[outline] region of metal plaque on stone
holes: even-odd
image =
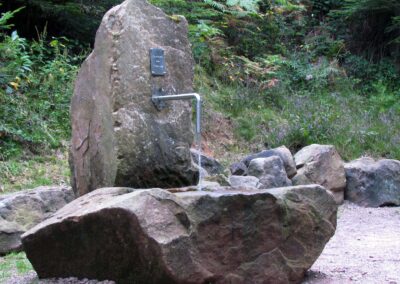
[[[166,74],[165,61],[164,54],[164,50],[160,48],[151,48],[150,51],[150,64],[151,74],[154,76],[163,76]]]

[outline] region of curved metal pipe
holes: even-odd
[[[201,101],[201,96],[196,93],[192,93],[172,95],[162,95],[162,93],[157,93],[161,95],[153,95],[152,98],[153,103],[155,104],[157,108],[163,108],[160,103],[161,101],[178,100],[183,100],[196,99],[196,126],[195,133],[197,148],[199,155],[198,154],[199,175],[198,190],[201,191],[202,187],[201,183],[202,179],[201,169]]]
[[[152,99],[153,101],[157,101],[180,100],[196,99],[196,133],[200,133],[201,131],[201,115],[200,117],[201,111],[201,97],[199,94],[195,93],[186,93],[188,94],[169,95],[153,96]]]

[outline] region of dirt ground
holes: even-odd
[[[311,268],[303,284],[360,283],[367,284],[371,283],[378,284],[385,283],[396,284],[400,284],[400,207],[363,208],[347,202],[344,205],[340,206],[336,233],[328,243],[323,252]]]

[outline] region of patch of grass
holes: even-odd
[[[195,90],[202,95],[203,100],[202,109],[202,140],[203,152],[216,158],[226,167],[235,162],[241,157],[247,154],[250,150],[257,151],[259,146],[254,143],[249,143],[240,136],[235,133],[235,122],[232,118],[233,116],[229,110],[232,109],[228,106],[223,104],[223,98],[220,97],[221,93],[226,95],[237,92],[237,88],[222,83],[217,79],[208,75],[203,68],[196,64],[195,73]]]
[[[400,113],[393,109],[381,111],[379,105],[370,103],[368,99],[352,92],[346,93],[326,92],[318,94],[299,93],[289,96],[285,96],[285,103],[278,111],[279,116],[284,119],[285,123],[270,121],[268,125],[268,134],[263,138],[273,146],[286,145],[294,151],[313,143],[335,145],[342,157],[346,160],[354,159],[364,155],[400,159],[400,152],[398,146],[400,139]]]
[[[397,100],[399,94],[377,83],[376,90],[367,96],[361,94],[350,78],[342,77],[332,78],[328,76],[321,78],[314,78],[301,87],[290,88],[283,82],[265,90],[258,90],[239,85],[222,83],[199,70],[196,74],[197,89],[205,98],[208,103],[204,112],[218,111],[231,120],[234,127],[235,138],[246,142],[240,142],[240,152],[253,152],[266,148],[270,148],[285,145],[294,153],[303,147],[313,143],[334,145],[345,160],[351,160],[364,155],[389,158],[400,159],[400,150],[398,146],[400,139],[400,109]],[[313,79],[322,82],[312,82]]]
[[[25,274],[31,271],[33,271],[33,268],[31,264],[27,258],[24,252],[19,252],[21,253],[12,253],[2,258],[0,258],[0,281],[1,283],[5,283],[8,278],[15,274],[19,274],[20,275]]]
[[[52,152],[54,153],[43,156],[26,157],[18,160],[12,159],[5,161],[0,161],[0,183],[1,191],[6,193],[45,185],[60,184],[69,184],[69,169],[67,155],[67,151],[65,148]]]

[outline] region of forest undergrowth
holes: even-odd
[[[394,0],[354,0],[262,1],[238,0],[216,1],[151,0],[152,3],[160,7],[175,21],[175,15],[184,15],[189,21],[189,35],[196,64],[195,89],[205,97],[204,117],[211,120],[217,112],[232,124],[235,141],[221,150],[244,153],[284,145],[294,152],[307,145],[314,143],[335,145],[345,161],[365,155],[400,159],[400,77],[399,73],[400,3]],[[73,83],[81,62],[90,51],[85,43],[59,35],[47,35],[46,29],[38,29],[36,37],[29,39],[19,36],[18,26],[11,26],[12,18],[22,11],[4,12],[0,20],[0,189],[6,192],[36,185],[68,182],[67,148],[70,135],[69,105],[73,90]],[[217,131],[209,127],[206,131]]]

